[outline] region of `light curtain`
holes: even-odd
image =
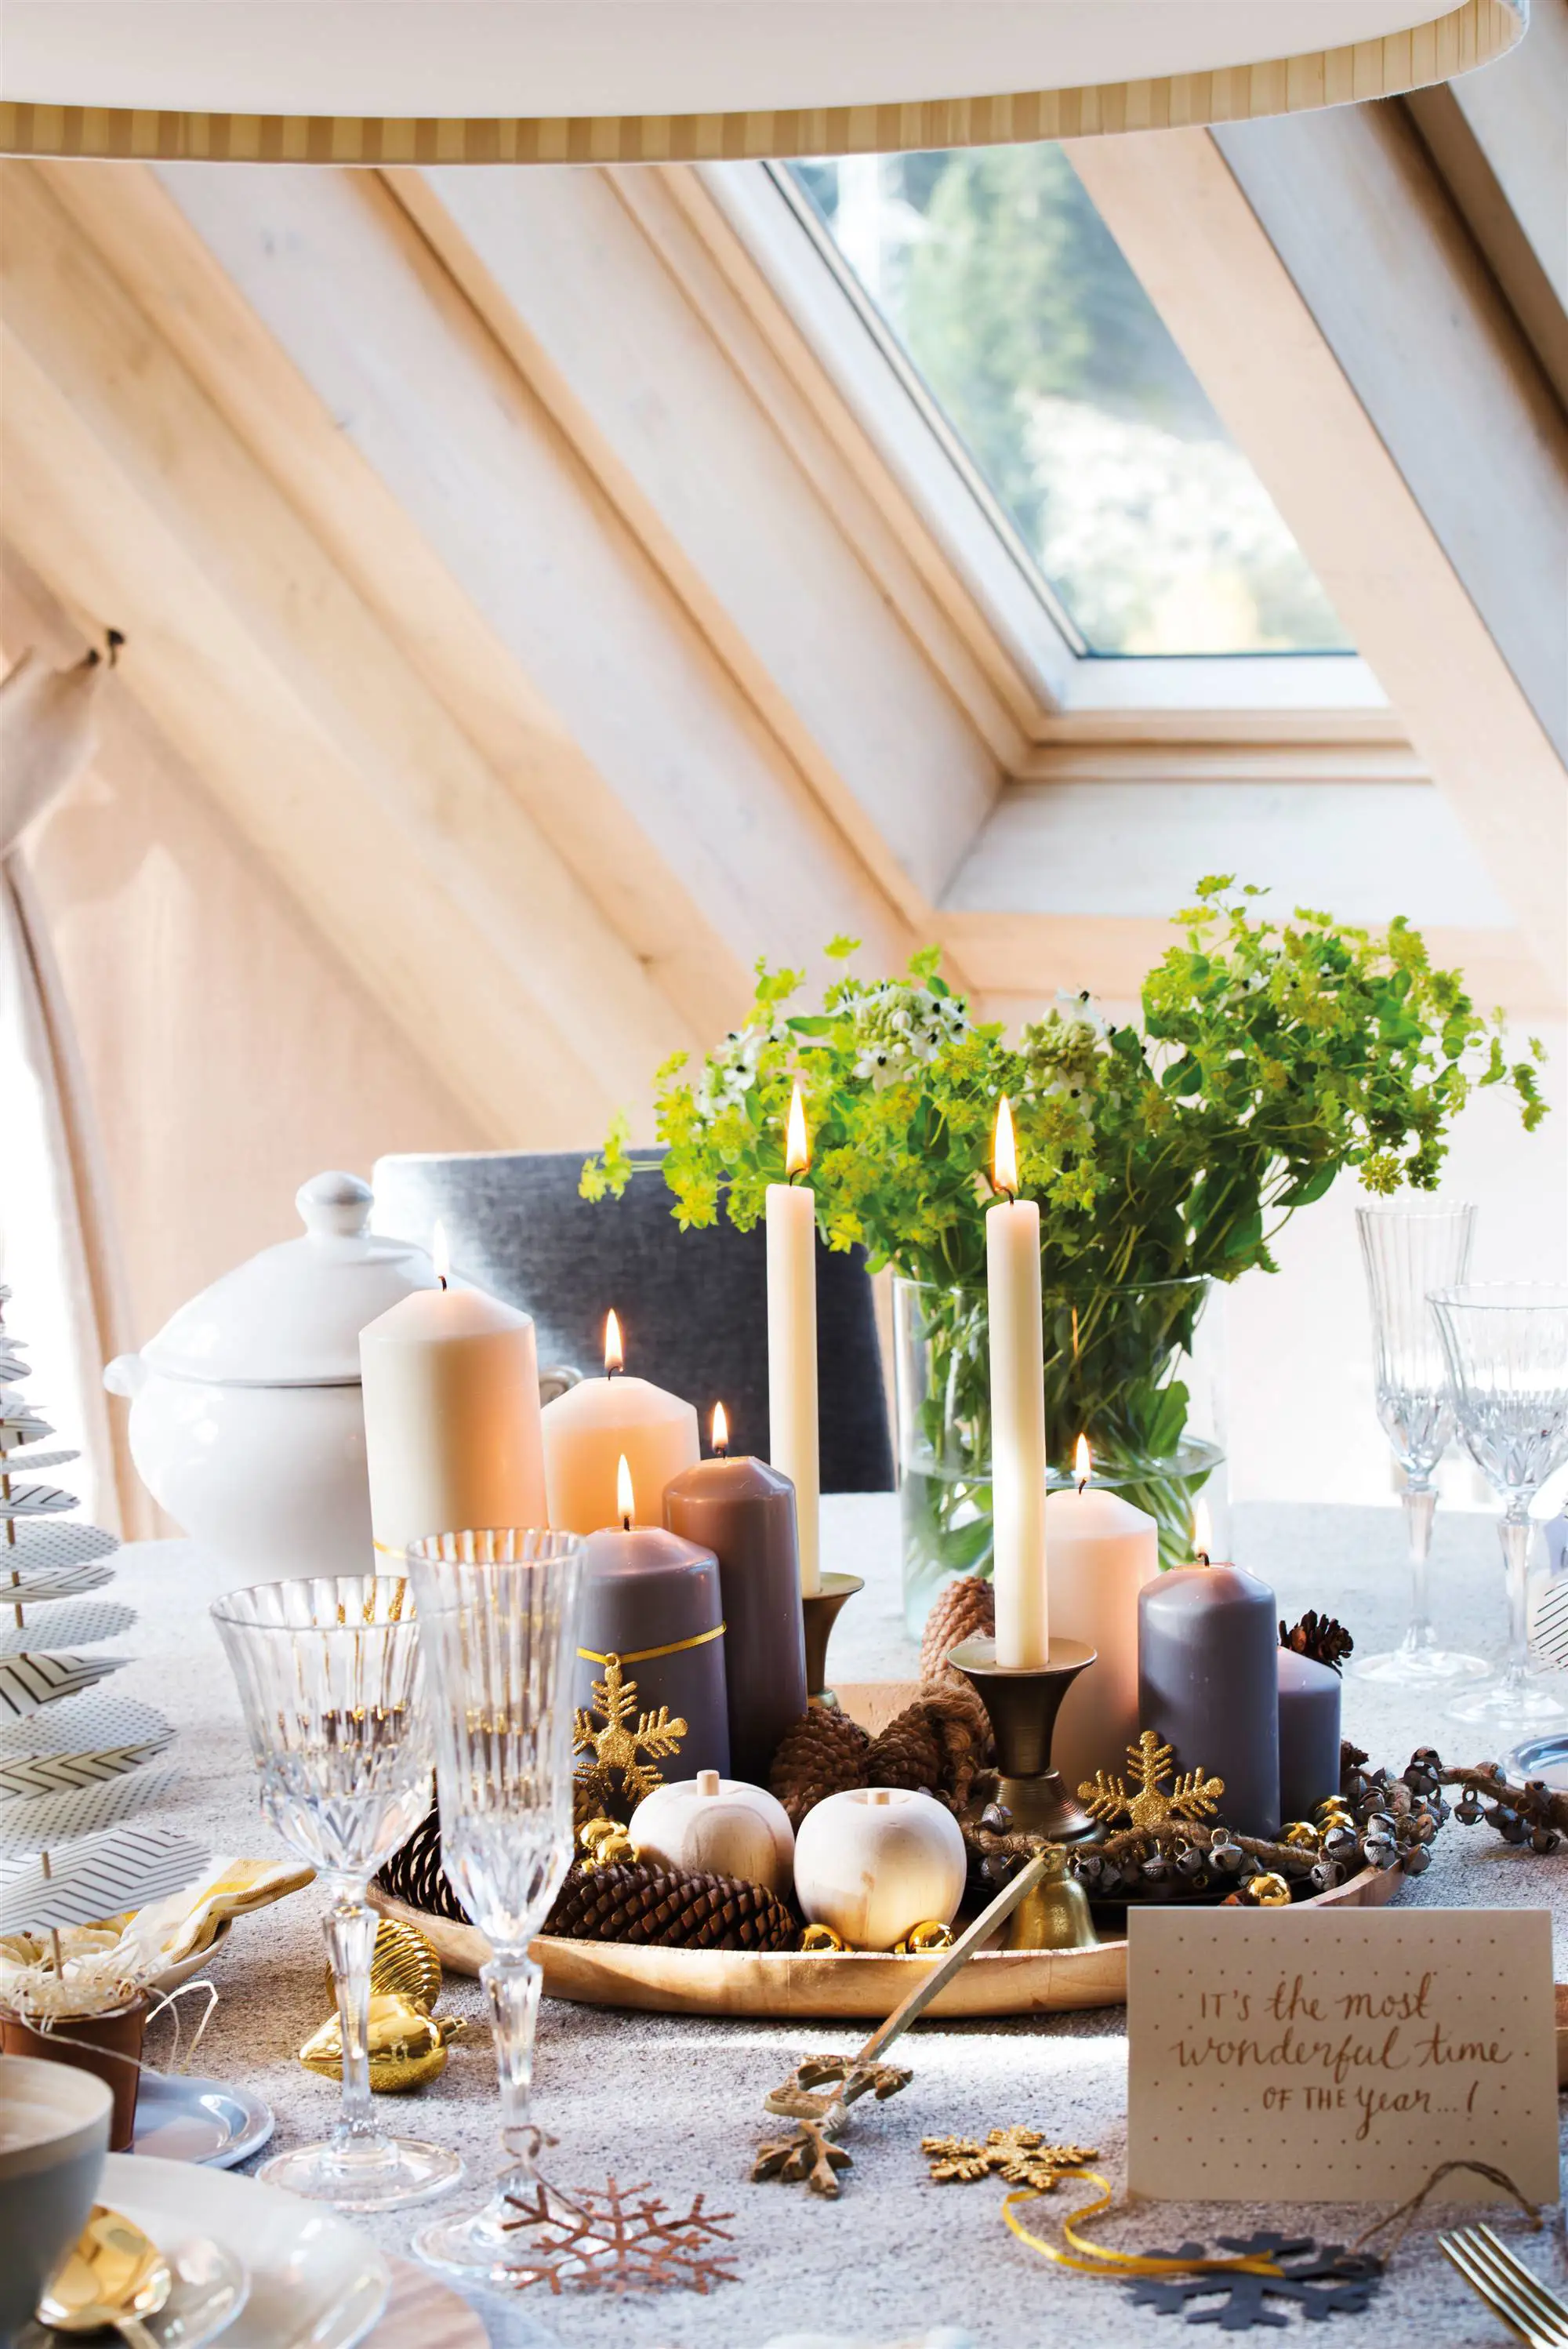
[[[0,1079],[5,1092],[0,1186],[7,1216],[6,1250],[14,1278],[34,1252],[54,1247],[57,1286],[63,1294],[70,1394],[30,1398],[55,1406],[61,1438],[79,1443],[94,1472],[96,1514],[129,1538],[156,1531],[150,1502],[130,1463],[122,1423],[111,1417],[102,1388],[102,1364],[132,1342],[101,1150],[72,1025],[41,904],[21,848],[25,832],[88,765],[95,747],[93,705],[112,661],[92,654],[74,667],[57,671],[37,652],[26,652],[0,684]],[[64,1424],[67,1402],[80,1424]],[[23,1320],[13,1319],[18,1338],[27,1338]]]

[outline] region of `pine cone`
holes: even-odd
[[[382,1890],[425,1914],[465,1925],[471,1921],[451,1888],[443,1868],[438,1810],[433,1806],[424,1821],[385,1865],[375,1880]]]
[[[865,1757],[866,1782],[872,1785],[918,1788],[934,1793],[957,1809],[967,1800],[976,1773],[985,1766],[990,1745],[990,1725],[983,1703],[966,1683],[952,1686],[926,1685],[915,1702],[892,1720],[872,1744]]]
[[[773,1757],[769,1784],[797,1829],[808,1811],[832,1793],[867,1785],[866,1754],[870,1742],[866,1730],[838,1710],[813,1705],[787,1730]]]
[[[1284,1648],[1339,1671],[1355,1646],[1352,1635],[1335,1619],[1310,1610],[1293,1627],[1287,1627],[1282,1619],[1279,1624],[1280,1645]]]
[[[715,1874],[665,1870],[640,1861],[593,1871],[573,1868],[552,1909],[545,1930],[562,1937],[689,1949],[779,1951],[794,1945],[800,1929],[780,1899],[759,1885]]]
[[[971,1576],[951,1582],[938,1596],[927,1618],[920,1651],[920,1673],[923,1682],[968,1687],[946,1661],[953,1648],[971,1637],[995,1635],[995,1599],[992,1582]]]
[[[917,1702],[893,1719],[872,1742],[865,1754],[865,1784],[885,1787],[935,1791],[943,1776],[943,1752],[923,1708]]]

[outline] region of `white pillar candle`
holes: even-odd
[[[624,1454],[637,1495],[649,1519],[662,1518],[664,1487],[699,1459],[700,1448],[696,1407],[649,1381],[621,1374],[622,1349],[617,1318],[612,1311],[606,1321],[606,1376],[583,1381],[551,1401],[542,1415],[549,1525],[557,1529],[586,1535],[618,1522],[617,1466]]]
[[[1097,1661],[1076,1679],[1063,1702],[1053,1740],[1053,1760],[1069,1790],[1092,1778],[1097,1768],[1126,1774],[1126,1748],[1138,1743],[1139,1731],[1138,1591],[1160,1573],[1157,1520],[1112,1491],[1087,1483],[1090,1469],[1086,1444],[1079,1439],[1078,1486],[1048,1494],[1047,1505],[1050,1622],[1057,1636],[1081,1640],[1097,1650]]]
[[[1016,1200],[1017,1171],[1010,1107],[1005,1096],[998,1108],[994,1167],[995,1186],[1007,1196],[986,1212],[986,1241],[992,1419],[992,1469],[996,1661],[1001,1666],[1037,1667],[1046,1664],[1049,1642],[1046,1522],[1047,1464],[1043,1372],[1043,1326],[1038,1208],[1035,1202]]]
[[[795,1486],[800,1586],[805,1596],[820,1590],[820,1482],[815,1258],[815,1194],[808,1185],[792,1180],[768,1187],[766,1196],[769,1399],[769,1459],[773,1467],[789,1477]],[[787,1133],[786,1169],[790,1177],[806,1171],[809,1156],[803,1109],[798,1086],[793,1093]]]
[[[535,1333],[531,1318],[480,1289],[448,1287],[443,1274],[441,1286],[407,1295],[360,1332],[359,1343],[373,1533],[377,1547],[394,1552],[429,1534],[493,1526],[545,1525],[546,1506]]]

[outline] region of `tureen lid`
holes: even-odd
[[[298,1190],[294,1203],[305,1226],[304,1236],[266,1248],[221,1278],[178,1310],[142,1351],[147,1366],[164,1374],[212,1383],[262,1385],[359,1382],[358,1334],[363,1328],[410,1292],[437,1286],[429,1256],[415,1245],[367,1229],[374,1197],[370,1186],[354,1174],[329,1171],[314,1177]]]

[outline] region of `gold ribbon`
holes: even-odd
[[[723,1636],[727,1626],[722,1619],[718,1626],[708,1631],[677,1641],[639,1651],[603,1654],[579,1647],[577,1651],[578,1659],[606,1667],[613,1661],[626,1665],[653,1661],[698,1648]]]
[[[1085,2168],[1073,2168],[1057,2173],[1062,2178],[1078,2178],[1100,2189],[1099,2198],[1062,2222],[1063,2239],[1072,2248],[1067,2251],[1028,2231],[1016,2215],[1016,2206],[1041,2199],[1041,2189],[1021,2189],[1009,2193],[1003,2201],[1003,2216],[1008,2228],[1021,2242],[1057,2264],[1081,2273],[1119,2277],[1143,2275],[1181,2275],[1214,2272],[1241,2272],[1279,2277],[1285,2272],[1277,2262],[1264,2256],[1236,2256],[1211,2259],[1150,2256],[1115,2251],[1088,2240],[1076,2231],[1078,2225],[1104,2213],[1115,2200],[1114,2190],[1102,2175]]]

